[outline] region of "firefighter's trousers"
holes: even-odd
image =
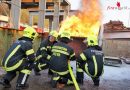
[[[99,82],[99,77],[103,74],[101,73],[99,74],[98,72],[98,75],[94,76],[91,75],[91,71],[88,71],[88,68],[86,64],[88,63],[85,63],[81,65],[79,63],[75,63],[77,64],[76,67],[76,76],[77,82],[81,83],[82,84],[83,84],[84,74],[84,72],[89,76],[91,77],[94,83],[96,83],[94,82],[98,80]]]
[[[56,84],[59,83],[70,85],[74,84],[73,83],[71,76],[69,72],[69,70],[61,72],[58,72],[51,69],[51,70],[53,73],[52,80],[51,81],[52,87],[56,87]]]
[[[34,65],[28,62],[23,62],[19,67],[12,71],[7,71],[7,72],[3,78],[4,79],[8,80],[9,82],[13,80],[18,73],[19,75],[17,80],[17,84],[26,84],[28,78],[31,72],[33,66]]]
[[[40,59],[38,61],[34,63],[34,67],[35,65],[34,70],[35,72],[39,72],[43,70],[48,69],[50,70],[48,70],[48,74],[51,75],[54,73],[49,69],[49,60],[48,62],[48,60]]]
[[[34,70],[38,72],[45,69],[49,68],[48,61],[49,63],[49,61],[42,59],[40,59],[34,63],[34,67],[35,65]]]

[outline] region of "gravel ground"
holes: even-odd
[[[121,67],[117,67],[107,66],[104,67],[104,73],[102,77],[101,76],[100,86],[98,87],[94,87],[91,78],[86,75],[85,76],[84,85],[80,85],[81,90],[130,90],[130,65],[122,63]],[[47,70],[40,72],[43,74],[40,76],[35,76],[33,72],[32,73],[30,77],[28,82],[30,86],[27,90],[75,90],[74,86],[66,86],[62,89],[57,89],[51,88],[50,83],[50,78],[47,74]],[[12,88],[8,89],[3,88],[0,84],[0,90],[15,90],[15,85],[16,79],[11,82],[12,86]],[[0,75],[4,73],[4,72],[1,68],[0,71]],[[74,68],[75,66],[75,62],[73,62],[71,63]],[[75,72],[75,67],[74,70]]]

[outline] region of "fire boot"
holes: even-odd
[[[40,72],[35,69],[34,68],[34,72],[36,76],[40,76],[42,74]]]
[[[48,75],[53,75],[53,73],[49,68],[48,71]]]
[[[77,82],[82,85],[83,85],[84,73],[82,72],[76,72],[77,77],[76,78]]]
[[[73,81],[68,79],[67,84],[67,85],[71,86],[74,85]]]
[[[67,81],[68,79],[62,77],[62,78],[59,79],[57,84],[57,88],[61,89],[64,88],[65,84],[67,84]]]
[[[79,64],[81,63],[76,62],[76,79],[79,84],[83,85],[84,73],[81,65]]]
[[[27,84],[17,84],[16,86],[16,90],[20,90],[29,88],[29,85]]]
[[[76,78],[77,82],[82,85],[83,85],[83,78]]]
[[[94,86],[99,86],[99,83],[100,79],[98,78],[92,78],[93,82],[94,82]]]
[[[58,80],[59,80],[60,76],[56,73],[54,73],[51,79],[51,84],[53,88],[56,88]]]
[[[1,84],[6,88],[11,88],[11,86],[10,82],[6,79],[2,79],[4,78],[0,79],[0,84]]]

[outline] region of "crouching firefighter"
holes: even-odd
[[[35,75],[41,75],[40,72],[42,70],[49,68],[48,62],[49,62],[48,59],[50,59],[50,55],[52,54],[51,51],[53,44],[57,42],[58,41],[56,41],[58,36],[58,32],[56,30],[52,30],[49,34],[49,37],[48,38],[43,40],[40,45],[39,50],[38,48],[36,55],[37,59],[37,63],[36,61],[35,64],[34,71]],[[51,69],[49,69],[48,74],[50,75],[53,73],[49,70]]]
[[[52,50],[52,55],[50,61],[50,70],[54,73],[51,80],[51,84],[53,88],[56,88],[58,84],[59,85],[63,85],[63,86],[67,84],[68,85],[73,84],[72,79],[69,72],[68,67],[68,60],[75,60],[75,54],[73,49],[67,45],[71,40],[70,39],[70,35],[69,33],[64,31],[65,32],[63,32],[60,34],[58,42],[53,45]]]
[[[20,73],[19,74],[17,81],[16,88],[16,90],[19,90],[27,88],[29,85],[26,83],[29,76],[33,67],[33,63],[35,60],[34,50],[32,49],[32,45],[33,43],[32,42],[37,36],[38,35],[34,28],[33,28],[29,26],[25,28],[23,32],[23,36],[20,38],[14,43],[12,45],[5,55],[2,61],[2,65],[6,72],[8,72],[2,77],[4,78],[0,79],[0,84],[1,84],[6,88],[10,88],[11,86],[10,82],[16,77],[16,72]]]
[[[95,86],[99,86],[100,76],[102,75],[103,71],[103,54],[102,50],[98,45],[98,41],[96,36],[89,36],[85,42],[87,45],[87,49],[85,50],[78,56],[76,65],[77,67],[77,71],[76,69],[77,73],[76,72],[77,76],[77,82],[81,84],[83,84],[84,75],[83,71],[89,75],[92,79],[94,83]]]

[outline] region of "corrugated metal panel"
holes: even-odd
[[[104,40],[103,43],[103,51],[106,56],[120,57],[130,57],[130,40],[128,39],[112,39],[110,40]]]
[[[22,33],[24,32],[17,30],[13,30],[12,28],[12,30],[0,28],[0,62],[4,56],[6,52],[10,47],[12,44],[13,43],[17,40],[15,39],[17,39],[22,36]],[[33,45],[35,52],[38,48],[41,40],[41,37],[38,38],[34,41],[34,45]],[[46,36],[45,34],[44,37]]]

